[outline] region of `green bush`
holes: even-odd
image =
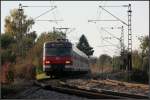
[[[5,50],[3,50],[1,56],[2,61],[2,65],[6,62],[10,62],[14,63],[16,59],[16,57],[15,52],[14,54],[11,50],[7,49]]]

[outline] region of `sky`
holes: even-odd
[[[114,36],[120,39],[121,33],[121,29],[116,29],[119,27],[123,26],[124,28],[124,41],[126,48],[127,46],[128,35],[127,32],[127,26],[123,24],[119,21],[98,21],[94,23],[95,22],[88,22],[88,20],[114,20],[116,19],[99,7],[100,6],[109,6],[128,5],[130,2],[132,9],[132,42],[132,46],[133,50],[138,49],[139,49],[139,42],[138,37],[149,35],[149,2],[147,1],[1,1],[1,33],[4,33],[4,21],[5,17],[9,15],[11,9],[20,7],[19,6],[19,2],[20,3],[24,6],[57,6],[57,8],[52,10],[52,11],[38,18],[37,20],[64,20],[62,21],[56,22],[40,21],[36,21],[31,31],[33,31],[33,30],[37,32],[38,36],[43,32],[52,31],[54,27],[58,28],[59,27],[63,27],[70,28],[67,33],[67,37],[73,44],[77,43],[81,35],[83,34],[86,36],[89,43],[93,48],[94,50],[94,56],[98,57],[102,54],[107,54],[111,56],[115,55],[119,55],[120,48],[117,47],[120,46],[120,41],[112,37]],[[127,23],[128,19],[127,12],[127,7],[105,7],[107,10],[122,20]],[[23,8],[25,13],[29,17],[35,18],[51,8],[49,7],[25,7]],[[106,31],[102,30],[102,27],[105,28]],[[110,27],[115,27],[115,29],[110,29]],[[105,45],[113,45],[111,46],[103,46]],[[112,34],[112,35],[108,34],[108,32]]]

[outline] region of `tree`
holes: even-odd
[[[42,53],[43,49],[43,46],[44,42],[51,41],[55,41],[58,37],[59,39],[62,33],[56,32],[43,32],[37,39],[36,43],[35,44],[32,49],[29,50],[27,57],[27,59],[31,59],[33,63],[33,65],[40,67],[42,66],[42,57],[43,51]]]
[[[122,64],[121,61],[120,56],[114,56],[112,60],[112,65],[114,70],[118,70],[123,69],[121,65]]]
[[[145,55],[149,54],[148,53],[149,47],[149,36],[147,36],[139,38],[140,42],[141,42],[140,47],[142,49],[142,53]]]
[[[8,34],[2,34],[1,37],[1,45],[2,49],[6,49],[10,47],[11,44],[15,42],[14,38],[10,35]]]
[[[36,33],[35,31],[31,32],[30,31],[31,27],[32,29],[32,25],[34,25],[34,20],[31,18],[27,18],[27,15],[25,15],[23,9],[21,10],[23,11],[19,11],[18,9],[13,9],[10,11],[10,15],[8,16],[6,16],[5,21],[5,34],[9,34],[10,35],[16,40],[17,48],[17,53],[20,55],[25,56],[26,52],[28,51],[25,51],[32,47],[34,43],[36,38]]]
[[[112,62],[112,58],[108,55],[106,54],[102,54],[99,58],[99,64],[103,66],[104,65],[110,66]]]
[[[85,53],[88,57],[92,55],[93,55],[94,51],[93,49],[89,44],[87,38],[83,35],[82,35],[79,40],[78,45],[77,43],[77,48]]]
[[[17,34],[21,34],[20,32],[22,32],[22,34],[25,34],[30,31],[30,28],[31,30],[33,23],[34,25],[34,20],[31,18],[27,19],[27,15],[25,15],[23,9],[21,13],[17,10],[19,9],[13,9],[10,11],[10,15],[8,16],[6,16],[5,21],[5,33],[12,34],[10,35],[16,36]],[[20,26],[19,21],[21,21],[22,22]],[[21,31],[20,29],[21,26]]]
[[[11,49],[5,49],[7,50],[2,50],[1,61],[2,59],[2,66],[5,62],[9,62],[14,63],[16,58],[16,57],[15,53],[10,50]]]
[[[135,49],[132,53],[132,60],[133,68],[136,69],[141,69],[142,63],[142,59],[138,51],[136,50]]]
[[[142,58],[142,69],[147,72],[149,71],[149,60],[148,62],[149,54],[149,36],[145,36],[143,37],[142,37],[139,39],[141,43],[140,46],[140,47],[142,51],[142,53],[140,54]]]
[[[2,61],[2,65],[6,62],[14,62],[16,57],[16,56],[13,50],[15,50],[13,48],[13,44],[17,43],[16,42],[12,36],[8,34],[2,34],[1,37],[1,47],[2,47],[1,51],[2,55],[1,54]]]
[[[22,40],[23,41],[23,45],[25,45],[25,49],[28,51],[30,49],[35,45],[35,40],[37,36],[36,32],[34,31],[29,34],[26,34],[25,38],[24,36]]]

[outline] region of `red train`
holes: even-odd
[[[88,57],[82,52],[78,49],[72,43],[65,39],[61,39],[53,42],[45,42],[43,48],[43,71],[46,72],[47,75],[55,75],[69,72],[70,73],[86,73],[90,72],[89,61]]]

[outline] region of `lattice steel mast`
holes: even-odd
[[[131,4],[129,4],[128,9],[128,71],[131,71],[132,69],[132,36],[131,23],[131,12],[132,14],[131,8]]]
[[[115,6],[98,6],[101,8],[115,18],[117,20],[88,20],[88,22],[104,21],[119,21],[128,27],[128,58],[127,67],[128,65],[127,70],[130,71],[132,70],[132,36],[131,21],[131,12],[132,14],[131,8],[131,4],[127,5]],[[128,7],[128,23],[127,23],[119,18],[119,17],[116,16],[104,8],[105,7]]]

